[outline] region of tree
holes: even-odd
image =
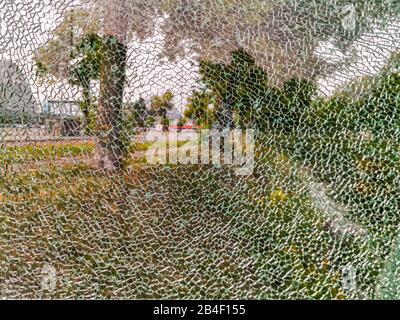
[[[128,0],[105,1],[91,0],[82,0],[82,7],[72,10],[65,13],[63,20],[51,33],[54,37],[35,52],[35,61],[37,61],[38,73],[42,75],[51,75],[51,82],[68,79],[74,69],[79,76],[74,75],[74,82],[84,88],[84,98],[81,104],[85,113],[87,112],[88,99],[87,80],[81,78],[86,74],[83,70],[91,69],[84,65],[86,61],[73,67],[76,62],[75,44],[80,42],[84,37],[93,34],[101,34],[103,40],[98,48],[99,55],[102,59],[99,68],[100,91],[99,104],[97,115],[97,127],[99,164],[101,168],[112,171],[120,167],[123,153],[123,149],[119,141],[120,135],[122,99],[125,80],[126,58],[126,44],[127,38],[132,39],[135,35],[139,39],[143,39],[152,34],[154,30],[153,26],[156,20],[159,1],[149,0],[136,0],[134,3]]]
[[[150,115],[150,116],[147,117],[144,123],[145,128],[149,129],[150,128],[154,126],[155,122],[156,121],[154,117]]]
[[[216,107],[216,116],[221,129],[233,126],[233,119],[240,127],[256,126],[260,128],[265,128],[289,131],[296,127],[300,122],[302,115],[310,106],[317,87],[314,82],[310,80],[295,78],[287,80],[279,87],[271,85],[266,72],[256,64],[255,59],[243,49],[232,51],[231,64],[218,64],[204,61],[200,62],[200,72],[202,81],[213,97]],[[201,106],[199,99],[204,97],[196,93],[193,98],[197,105],[202,107],[198,108],[204,112],[205,106]],[[187,116],[195,115],[200,112],[191,104]]]
[[[100,79],[99,78],[101,59],[101,54],[100,50],[102,41],[101,37],[96,34],[87,34],[80,42],[77,46],[77,58],[79,59],[72,67],[69,78],[69,84],[76,85],[82,88],[82,96],[83,98],[80,104],[80,108],[84,116],[85,126],[86,133],[92,133],[95,126],[94,119],[95,111],[96,107],[90,93],[91,81]]]
[[[231,51],[242,48],[252,56],[260,67],[270,75],[269,80],[273,85],[280,85],[284,82],[293,78],[300,78],[312,80],[347,61],[331,63],[317,57],[314,53],[321,41],[331,40],[344,52],[361,35],[372,28],[386,24],[392,19],[400,15],[400,8],[395,0],[384,1],[380,0],[288,0],[276,1],[254,0],[206,0],[200,1],[178,0],[168,0],[164,6],[167,17],[162,26],[166,34],[165,53],[172,58],[195,51],[200,60],[229,64]]]
[[[359,133],[363,131],[367,131],[371,133],[376,137],[383,137],[397,139],[399,130],[400,117],[399,98],[400,78],[398,70],[400,60],[399,51],[392,54],[385,67],[378,74],[371,76],[365,76],[355,80],[343,88],[330,98],[313,102],[312,107],[308,116],[310,122],[318,123],[319,130],[334,132],[342,130],[348,130],[352,132]]]
[[[275,129],[277,129],[289,132],[293,131],[294,129],[299,130],[303,117],[311,107],[314,96],[316,92],[316,84],[310,80],[294,78],[285,82],[278,92],[278,99],[277,103],[279,110],[275,115],[274,119],[278,119],[278,123],[276,123]]]
[[[279,85],[292,78],[314,79],[324,72],[341,65],[343,62],[333,64],[315,56],[314,49],[323,41],[332,40],[343,52],[362,34],[374,28],[387,24],[400,15],[400,8],[396,0],[295,0],[218,0],[205,0],[201,1],[181,0],[127,0],[126,10],[128,39],[132,39],[135,35],[140,40],[152,35],[157,24],[165,36],[164,49],[161,56],[173,59],[179,56],[185,56],[189,53],[195,53],[199,60],[227,63],[231,60],[230,52],[242,48],[254,58],[257,64],[270,75],[269,81]],[[80,0],[93,8],[93,16],[102,11],[104,0]]]
[[[191,119],[195,121],[196,125],[201,126],[206,128],[210,128],[216,118],[215,113],[214,98],[210,92],[205,90],[195,90],[192,94],[188,99],[188,103],[184,111],[184,117]]]
[[[146,103],[144,99],[141,97],[133,104],[132,113],[133,120],[136,126],[141,128],[144,127],[144,124],[148,116],[148,111],[146,107]]]
[[[163,131],[168,131],[169,121],[168,117],[167,116],[167,112],[173,109],[172,98],[173,100],[173,93],[169,90],[167,90],[164,94],[160,95],[153,96],[151,99],[151,108],[160,118],[163,129]]]
[[[121,167],[124,150],[123,143],[121,139],[122,124],[121,123],[123,94],[125,83],[126,62],[127,54],[126,40],[128,28],[126,12],[126,0],[115,0],[104,2],[104,34],[101,49],[101,53],[102,59],[100,69],[100,90],[97,120],[97,137],[98,139],[97,150],[100,168],[109,171],[113,171]]]
[[[233,86],[231,86],[231,91],[233,107],[233,111],[235,115],[236,124],[243,127],[247,127],[254,124],[255,117],[255,111],[262,106],[270,102],[265,99],[266,94],[270,89],[271,85],[269,82],[269,78],[264,70],[257,65],[255,60],[249,53],[242,49],[233,51],[230,66],[232,76],[231,79]]]
[[[214,97],[216,109],[215,108],[215,113],[220,129],[231,127],[233,122],[232,112],[233,98],[232,94],[233,80],[232,68],[228,65],[221,63],[214,63],[210,61],[201,61],[199,71],[201,78],[207,89],[209,89]]]
[[[255,106],[261,104],[268,86],[268,78],[263,70],[257,66],[254,59],[242,48],[231,53],[231,64],[215,63],[208,61],[201,61],[200,66],[200,70],[201,80],[213,96],[215,108],[215,115],[221,129],[233,127],[234,113],[236,113],[237,121],[240,125],[248,125],[251,121],[251,114]]]
[[[69,79],[70,73],[77,57],[84,55],[87,41],[81,41],[89,35],[99,34],[100,30],[100,20],[97,12],[82,8],[69,10],[65,13],[62,21],[55,29],[50,32],[51,39],[35,50],[33,58],[37,68],[37,73],[42,79],[49,77],[46,81],[51,83],[62,80]]]
[[[351,0],[340,2],[333,0],[298,1],[230,0],[215,1],[211,0],[198,1],[180,0],[118,0],[110,2],[99,0],[81,0],[86,4],[91,16],[85,20],[104,27],[103,33],[106,39],[102,45],[103,62],[101,67],[98,123],[100,163],[102,167],[110,169],[119,167],[121,153],[118,144],[118,128],[125,78],[126,40],[136,36],[140,40],[154,33],[154,26],[158,23],[165,35],[165,44],[162,56],[172,58],[194,52],[200,60],[210,62],[221,67],[228,66],[232,57],[230,53],[241,47],[253,57],[257,65],[269,75],[268,80],[272,85],[280,85],[293,78],[312,80],[339,64],[331,64],[317,57],[314,52],[319,43],[333,37],[335,41],[342,50],[346,50],[355,39],[369,28],[399,15],[399,8],[395,0],[384,1],[378,0]],[[235,101],[234,94],[228,85],[221,95],[216,95],[218,110],[217,116],[222,127],[232,126]],[[356,28],[345,27],[343,23],[343,15],[348,15],[343,10],[349,8],[355,14]],[[62,48],[63,55],[61,61],[68,59],[68,45]],[[233,73],[229,72],[224,82],[230,83]],[[236,110],[253,110],[242,103],[241,108]],[[64,36],[66,44],[71,38],[67,32]],[[60,73],[69,72],[61,64]]]
[[[185,117],[181,117],[178,119],[177,126],[178,132],[181,132],[182,130],[182,128],[185,124],[187,120]]]
[[[141,96],[138,100],[133,103],[124,104],[124,110],[120,125],[122,128],[120,134],[120,139],[123,146],[124,153],[129,150],[133,136],[139,133],[138,128],[144,128],[146,120],[149,116],[145,101]]]
[[[88,11],[81,9],[75,9],[66,13],[62,22],[51,33],[54,37],[34,52],[34,59],[38,75],[41,79],[51,83],[62,80],[66,80],[72,85],[80,87],[82,91],[82,99],[80,103],[80,108],[83,114],[86,133],[90,133],[94,127],[94,121],[95,105],[90,93],[91,81],[99,79],[100,60],[101,60],[100,48],[102,39],[97,33],[100,30],[96,21],[86,21],[91,16]]]

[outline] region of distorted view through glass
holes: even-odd
[[[391,299],[400,298],[400,175],[400,6],[396,0],[112,0],[1,0],[0,5],[0,298],[65,298],[118,299],[127,298],[230,299]]]

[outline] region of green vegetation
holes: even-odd
[[[52,144],[37,146],[32,145],[22,146],[11,146],[1,147],[0,152],[0,163],[4,164],[9,163],[20,163],[28,161],[36,161],[52,159],[58,157],[73,157],[90,154],[94,149],[94,143],[71,143],[69,144]]]
[[[91,88],[91,82],[94,80],[99,80],[100,73],[101,55],[100,49],[102,42],[102,38],[98,35],[94,33],[90,33],[83,36],[75,46],[71,50],[69,58],[69,62],[71,70],[68,74],[68,82],[72,85],[80,87],[82,91],[82,98],[79,105],[84,117],[84,122],[85,134],[89,135],[94,133],[95,125],[95,119],[97,108],[96,97],[93,97],[90,92]],[[57,43],[62,41],[61,36],[58,34],[58,38],[38,49],[34,58],[38,75],[43,79],[49,76],[59,78],[64,76],[59,69],[55,69],[49,64],[53,62],[54,57],[50,57],[44,53]]]
[[[168,90],[163,94],[159,96],[153,96],[151,99],[151,108],[160,118],[161,124],[163,128],[163,131],[168,131],[168,127],[170,123],[170,119],[168,118],[167,113],[168,111],[172,110],[173,106],[172,100],[174,96],[172,92]]]
[[[204,128],[211,128],[211,125],[216,121],[215,112],[214,105],[215,107],[215,101],[212,94],[203,89],[202,91],[193,91],[192,96],[188,98],[188,103],[184,111],[184,117],[194,120],[195,124]]]
[[[4,126],[7,126],[19,124],[23,124],[28,125],[42,120],[32,114],[21,112],[14,112],[10,110],[4,110],[0,102],[0,128]]]
[[[161,166],[142,166],[113,175],[97,172],[91,166],[78,166],[43,168],[32,174],[19,174],[1,182],[1,210],[8,214],[1,220],[2,238],[13,243],[13,250],[9,251],[3,270],[11,272],[15,266],[37,270],[50,258],[60,278],[59,287],[52,293],[43,293],[52,298],[92,296],[138,298],[250,298],[286,298],[289,293],[297,298],[347,298],[340,285],[341,267],[349,261],[361,264],[376,258],[361,238],[349,243],[333,238],[323,228],[323,220],[310,204],[307,198],[294,190],[282,190],[285,196],[277,195],[276,186],[262,184],[251,177],[239,180],[230,178],[233,172],[206,166],[175,166],[168,168]],[[24,297],[37,297],[40,284],[25,272],[19,279],[24,285]],[[369,294],[371,287],[367,275],[361,275],[361,286]],[[19,237],[13,241],[8,235],[17,233]],[[29,224],[12,223],[16,218]],[[354,256],[363,261],[354,261]]]
[[[194,91],[185,110],[185,115],[208,128],[217,120],[221,128],[236,126],[244,128],[256,128],[263,131],[277,131],[291,132],[299,126],[302,114],[311,107],[313,96],[316,90],[316,85],[311,81],[299,78],[288,79],[279,87],[271,85],[270,77],[262,68],[257,65],[255,59],[242,48],[231,53],[231,64],[214,63],[207,61],[201,61],[199,70],[202,81],[206,88],[201,91]]]
[[[329,98],[317,98],[316,80],[344,65],[358,54],[355,40],[372,26],[379,27],[383,18],[399,17],[397,1],[320,1],[259,1],[205,0],[196,1],[141,1],[139,6],[121,7],[126,1],[111,1],[99,11],[98,1],[81,9],[66,11],[61,23],[50,33],[49,41],[36,50],[34,58],[39,76],[51,84],[64,79],[81,90],[80,108],[84,116],[86,134],[97,136],[96,144],[89,142],[27,146],[1,146],[0,154],[0,291],[13,296],[27,298],[184,298],[201,299],[270,298],[297,299],[399,298],[400,216],[399,186],[400,182],[400,53],[396,52],[379,75],[358,79]],[[181,54],[199,58],[199,88],[192,93],[178,127],[188,118],[201,127],[256,129],[255,172],[246,176],[237,176],[232,165],[157,165],[148,163],[145,156],[152,142],[133,142],[139,128],[150,127],[159,120],[165,132],[169,127],[168,112],[173,109],[174,93],[170,90],[152,97],[149,111],[143,98],[131,104],[123,104],[129,70],[142,70],[130,54],[132,39],[138,44],[157,29],[164,32],[162,56],[174,59]],[[339,64],[316,57],[316,47],[327,40],[344,54]],[[33,116],[10,112],[3,104],[0,108],[0,125],[34,122]],[[56,268],[57,286],[52,292],[42,289],[39,275],[46,263]],[[356,270],[356,288],[346,289],[342,284],[343,270],[350,266]],[[99,82],[99,97],[92,96],[93,82]],[[357,22],[353,29],[343,22]],[[140,80],[151,73],[134,75]],[[177,149],[189,142],[177,141]],[[183,59],[176,66],[187,66]]]
[[[20,164],[25,162],[55,160],[58,158],[67,157],[72,159],[76,157],[88,155],[92,154],[95,148],[95,144],[89,142],[85,143],[79,142],[80,143],[58,144],[35,145],[17,146],[11,146],[1,147],[0,152],[0,166],[4,167],[8,164]],[[153,143],[149,142],[135,142],[130,144],[128,150],[128,154],[137,151],[145,151]]]
[[[131,143],[130,137],[142,111],[137,104],[129,116],[124,132],[128,154],[122,170],[114,173],[99,171],[89,163],[59,166],[49,164],[28,173],[16,174],[0,181],[1,210],[8,214],[0,220],[4,238],[9,241],[9,234],[19,234],[24,241],[14,240],[15,250],[9,253],[9,261],[16,261],[20,268],[40,268],[49,256],[59,272],[69,278],[80,277],[78,286],[62,286],[53,292],[53,297],[83,296],[88,293],[105,297],[151,298],[330,298],[391,297],[397,295],[397,287],[382,280],[394,278],[397,260],[399,213],[398,187],[400,171],[398,72],[388,67],[373,79],[364,79],[356,95],[345,90],[328,99],[311,100],[316,90],[313,83],[302,79],[290,79],[277,88],[271,86],[266,75],[245,51],[233,52],[231,65],[203,63],[201,69],[206,89],[194,92],[185,115],[205,126],[211,125],[210,105],[214,105],[215,119],[226,125],[231,119],[218,118],[228,105],[232,113],[232,125],[257,127],[256,164],[254,174],[238,179],[230,166],[220,168],[210,165],[151,165],[146,162],[144,152],[152,143]],[[30,147],[5,147],[0,155],[1,162],[35,161],[65,156],[76,156],[92,153],[94,145],[89,144]],[[340,233],[331,226],[328,210],[318,206],[310,194],[316,183],[326,187],[326,195],[338,206],[344,207],[343,218],[363,232],[347,235],[339,225]],[[152,111],[164,120],[168,110],[172,108],[172,92],[152,98]],[[355,291],[344,290],[341,282],[344,268],[350,265],[357,270],[357,287]],[[38,284],[34,280],[21,276],[25,288],[36,288]],[[35,290],[25,289],[27,297],[35,297]],[[37,252],[42,247],[41,253],[35,253],[33,263],[29,259],[30,252]],[[22,223],[12,223],[16,220],[29,222],[29,228]],[[14,267],[4,261],[7,271]],[[179,141],[178,147],[187,142]]]

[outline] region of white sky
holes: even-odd
[[[79,0],[0,0],[0,59],[8,59],[18,63],[22,67],[28,78],[35,98],[41,103],[48,99],[75,99],[79,98],[79,92],[71,89],[64,82],[54,86],[39,85],[35,83],[32,56],[35,49],[47,41],[49,36],[48,32],[61,22],[64,11],[79,3]],[[188,59],[179,60],[174,64],[169,63],[161,64],[156,57],[162,45],[162,36],[158,35],[143,42],[132,42],[129,47],[128,56],[128,84],[125,91],[125,100],[134,102],[141,94],[145,99],[155,94],[160,94],[170,88],[175,93],[175,104],[178,110],[183,110],[186,98],[196,85],[197,72]],[[400,47],[400,31],[399,24],[394,23],[383,30],[377,29],[363,36],[355,42],[350,50],[356,50],[355,61],[331,75],[319,81],[320,90],[327,96],[337,89],[358,76],[376,73],[384,64],[391,52]],[[317,48],[317,53],[329,61],[338,62],[351,52],[341,52],[328,41]]]
[[[347,52],[343,53],[330,42],[321,43],[320,47],[317,49],[317,53],[326,58],[326,60],[333,62],[338,62],[354,52],[355,56],[353,62],[339,69],[331,75],[320,80],[319,83],[320,90],[327,95],[331,94],[336,90],[358,77],[375,74],[382,69],[390,56],[393,52],[400,49],[400,24],[398,21],[389,24],[384,29],[378,28],[361,36],[358,40],[354,42]]]
[[[80,2],[76,0],[66,0],[60,1],[44,0],[0,0],[0,60],[4,59],[11,60],[22,67],[30,83],[35,99],[42,104],[47,100],[56,99],[71,100],[78,99],[80,95],[79,90],[70,87],[65,81],[51,86],[45,84],[39,85],[35,78],[35,71],[32,58],[34,50],[45,43],[50,37],[49,32],[62,21],[62,13]],[[169,89],[175,94],[174,102],[177,109],[182,110],[186,102],[186,98],[196,86],[198,74],[188,59],[181,59],[174,63],[162,63],[156,58],[162,46],[162,38],[159,34],[157,37],[150,38],[142,42],[134,41],[129,44],[127,77],[128,83],[125,89],[125,101],[135,101],[141,96],[146,99],[156,94],[160,94]]]

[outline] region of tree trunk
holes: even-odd
[[[167,115],[167,110],[165,109],[161,109],[161,119],[162,131],[165,132],[169,131],[169,125]]]
[[[85,86],[83,87],[83,91],[82,93],[83,99],[81,103],[81,109],[83,116],[83,126],[82,126],[84,134],[90,134],[90,130],[89,129],[90,125],[89,114],[89,110],[91,101],[90,96],[89,86]]]
[[[102,56],[100,71],[100,87],[99,106],[97,116],[97,132],[98,142],[97,147],[100,169],[111,171],[121,168],[123,153],[123,143],[121,139],[122,124],[121,122],[123,95],[125,81],[125,77],[127,50],[125,43],[127,26],[126,19],[126,0],[114,0],[105,2],[104,29],[104,37],[101,50]]]
[[[222,100],[216,112],[216,117],[218,121],[219,129],[222,130],[227,129],[231,129],[233,125],[233,111],[232,109],[233,99],[229,96],[225,98],[222,98]]]

